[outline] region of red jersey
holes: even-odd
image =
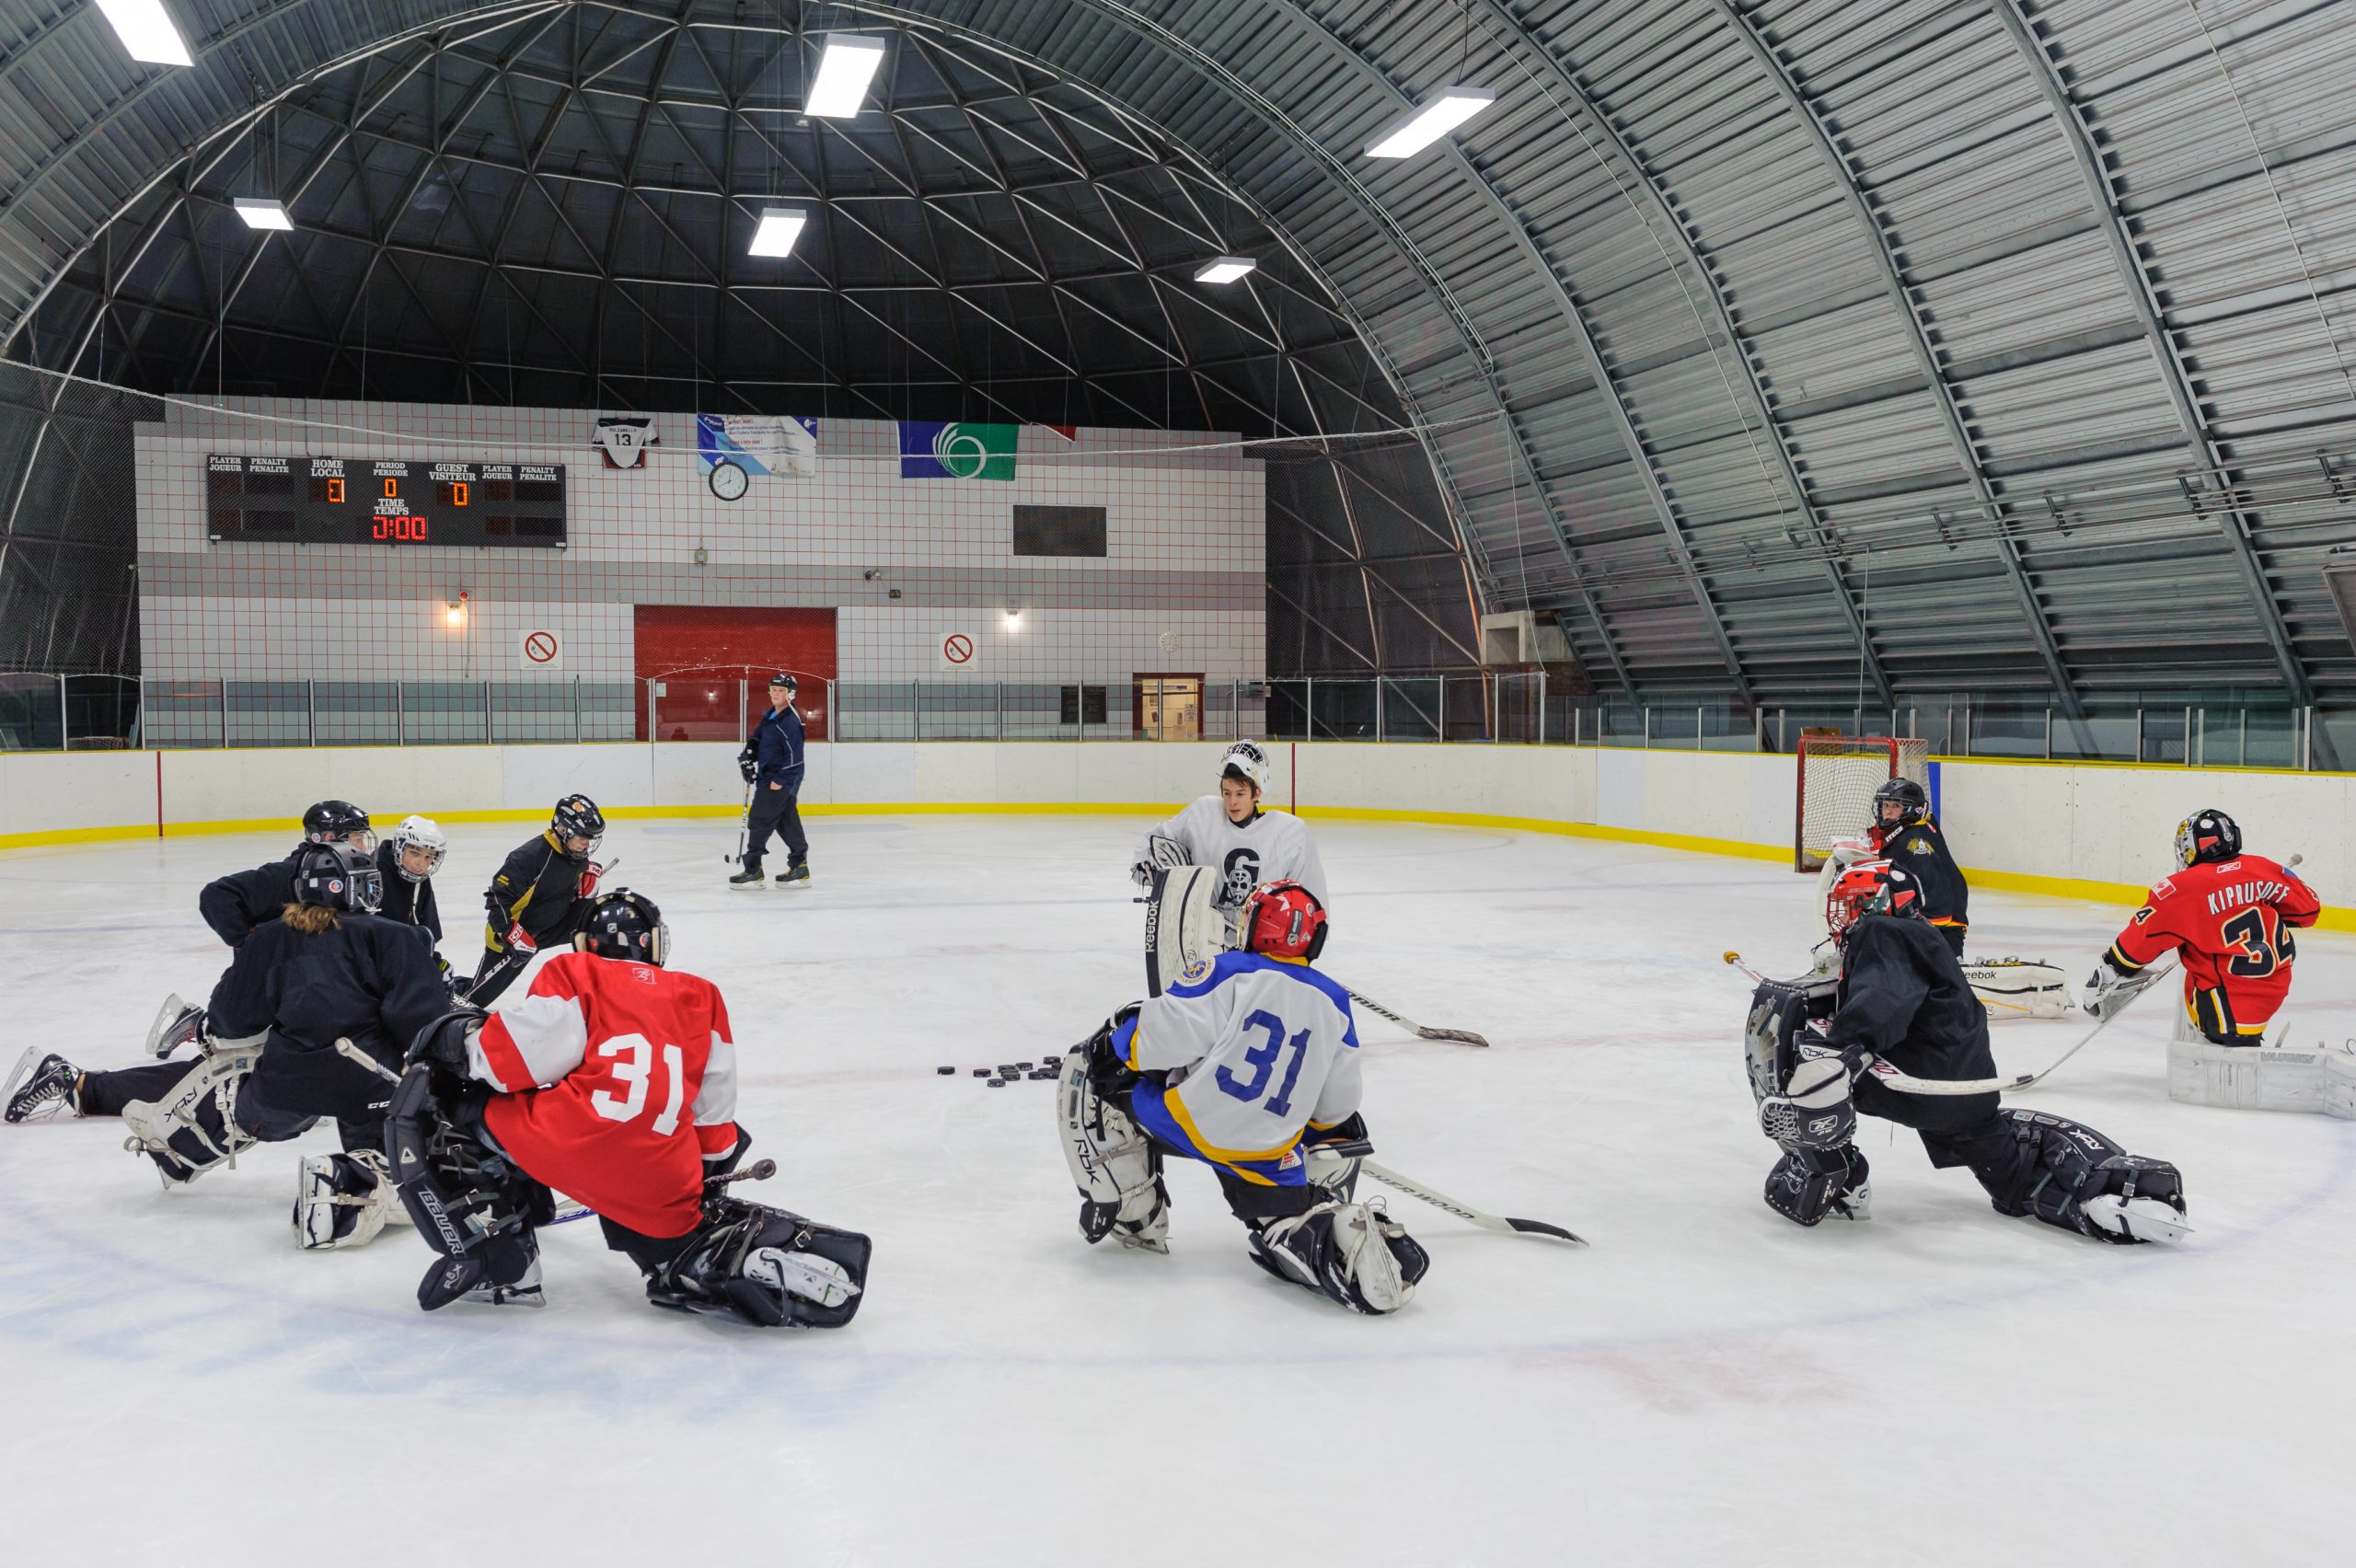
[[[469,1050],[469,1073],[500,1092],[484,1113],[489,1131],[531,1176],[623,1226],[657,1239],[685,1236],[700,1222],[705,1162],[724,1158],[736,1145],[734,1054],[722,998],[715,986],[700,977],[583,952],[563,952],[548,961],[525,996],[485,1022]]]
[[[2231,860],[2196,864],[2160,882],[2116,940],[2108,955],[2113,966],[2131,974],[2154,962],[2171,949],[2178,951],[2185,976],[2187,1007],[2202,1009],[2226,1032],[2258,1034],[2287,996],[2295,951],[2291,929],[2313,925],[2320,912],[2320,901],[2307,884],[2279,864],[2263,857],[2244,855]]]

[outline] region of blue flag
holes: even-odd
[[[1015,475],[1018,426],[1009,423],[975,423],[902,421],[898,425],[901,477],[910,478],[953,478],[1011,481]]]

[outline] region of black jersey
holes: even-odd
[[[1842,942],[1842,976],[1828,1035],[1836,1047],[1866,1049],[1910,1076],[1932,1079],[1979,1079],[1995,1077],[1984,1007],[1975,996],[1945,938],[1926,922],[1903,916],[1866,915]],[[1958,1106],[1977,1102],[1981,1097],[1959,1097]]]
[[[272,1106],[292,1113],[356,1118],[385,1097],[385,1080],[334,1050],[341,1037],[396,1070],[418,1032],[450,1009],[449,999],[432,956],[411,928],[373,915],[349,914],[320,934],[306,934],[274,919],[254,928],[209,997],[211,1028],[221,1038],[267,1034],[255,1071],[260,1090]]]
[[[1958,935],[1968,925],[1969,887],[1935,822],[1927,817],[1919,823],[1875,830],[1880,853],[1916,879],[1923,891],[1925,916],[1932,925]]]
[[[382,887],[382,900],[377,913],[384,918],[429,931],[433,943],[438,943],[444,934],[431,877],[412,882],[399,869],[398,848],[389,837],[376,850],[375,860]]]
[[[570,940],[589,902],[580,897],[580,884],[587,863],[565,856],[551,829],[521,846],[507,858],[487,891],[488,944],[493,951],[503,951],[510,926],[520,923],[539,948]]]
[[[284,859],[248,870],[229,873],[207,884],[199,894],[199,911],[207,925],[231,948],[238,948],[258,926],[276,920],[293,894],[293,883],[303,846]]]

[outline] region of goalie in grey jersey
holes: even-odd
[[[1231,916],[1259,885],[1282,881],[1299,882],[1323,906],[1328,906],[1328,890],[1322,863],[1304,824],[1292,813],[1263,811],[1261,804],[1270,775],[1266,755],[1257,744],[1242,740],[1222,757],[1217,794],[1201,797],[1151,831],[1140,847],[1131,874],[1140,887],[1151,887],[1154,871],[1188,864],[1213,869],[1221,880],[1213,903],[1219,911]]]

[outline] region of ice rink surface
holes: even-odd
[[[744,894],[723,886],[730,824],[617,823],[618,878],[664,905],[681,966],[722,985],[742,1053],[741,1120],[780,1170],[752,1194],[874,1236],[870,1301],[845,1332],[768,1333],[649,1309],[634,1270],[582,1224],[546,1232],[547,1309],[415,1309],[426,1248],[404,1228],[357,1251],[300,1254],[286,1226],[298,1150],[332,1147],[326,1129],[168,1194],[106,1121],[0,1130],[0,1563],[16,1564],[1333,1563],[2113,1564],[2346,1562],[2349,1440],[2356,1418],[2356,1123],[2174,1105],[2165,1090],[2165,1006],[2152,997],[2029,1097],[2183,1169],[2198,1237],[2179,1249],[2108,1247],[1994,1212],[1966,1171],[1932,1171],[1912,1136],[1867,1121],[1875,1219],[1799,1230],[1760,1202],[1774,1150],[1757,1132],[1738,1043],[1749,987],[1718,956],[1733,947],[1773,974],[1803,966],[1812,882],[1773,865],[1540,835],[1372,824],[1313,824],[1336,896],[1329,972],[1421,1020],[1484,1031],[1494,1050],[1416,1042],[1361,1015],[1378,1158],[1475,1205],[1571,1226],[1592,1248],[1490,1235],[1394,1195],[1435,1262],[1415,1301],[1393,1319],[1358,1319],[1255,1270],[1207,1170],[1175,1163],[1171,1256],[1083,1245],[1043,1082],[987,1090],[963,1069],[1068,1047],[1141,986],[1122,818],[814,818],[814,888]],[[225,960],[193,909],[202,882],[282,853],[291,833],[0,854],[6,1055],[43,1042],[92,1066],[129,1065],[166,990],[202,998]],[[1980,894],[1973,951],[2049,958],[2082,977],[2127,910]],[[482,882],[525,826],[460,825],[439,885],[453,963],[472,966]],[[2356,941],[2304,935],[2292,1005],[2314,1034],[2356,1035]],[[2040,1066],[2087,1026],[2079,1016],[1995,1029],[2005,1070]]]

